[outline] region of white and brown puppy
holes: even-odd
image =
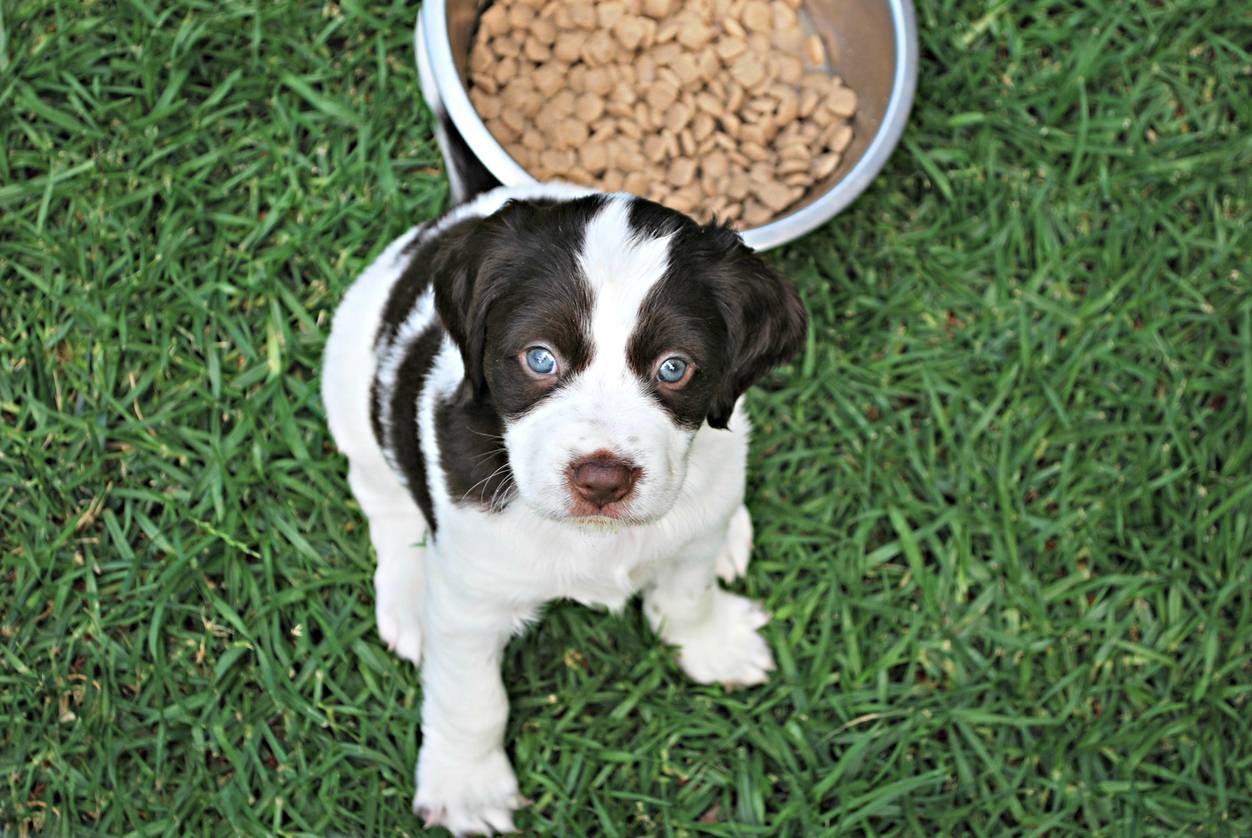
[[[487,192],[433,223],[415,228],[390,245],[353,285],[336,314],[326,352],[322,392],[332,434],[349,461],[350,486],[367,515],[377,555],[376,612],[381,637],[401,656],[422,665],[423,703],[415,810],[456,833],[508,831],[521,797],[503,743],[508,707],[499,669],[504,645],[556,597],[617,609],[642,590],[646,616],[661,638],[677,647],[680,665],[697,681],[747,685],[763,682],[774,663],[757,630],[768,618],[755,602],[719,589],[714,575],[733,578],[746,568],[753,530],[743,500],[749,426],[738,400],[749,385],[802,348],[807,323],[797,294],[725,227],[704,226],[649,201],[552,184]]]

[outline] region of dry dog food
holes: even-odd
[[[497,0],[483,12],[470,56],[470,98],[492,134],[526,170],[539,179],[563,179],[611,191],[630,191],[706,220],[713,216],[745,226],[758,226],[783,213],[837,168],[850,140],[857,97],[829,68],[822,38],[805,31],[798,10],[802,0]]]

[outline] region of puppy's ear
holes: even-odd
[[[437,311],[445,327],[461,352],[465,367],[465,379],[471,386],[475,399],[485,398],[488,388],[484,359],[490,309],[523,272],[537,264],[545,264],[553,258],[541,235],[546,212],[560,203],[552,200],[513,200],[507,201],[492,215],[457,222],[439,233],[439,246],[431,261]]]
[[[723,225],[708,225],[700,232],[714,257],[715,269],[710,272],[715,296],[725,322],[728,338],[727,369],[718,383],[706,419],[713,428],[726,429],[738,397],[774,367],[792,358],[804,348],[807,329],[807,319],[803,305],[795,289],[745,245],[737,233]]]
[[[439,234],[439,241],[431,262],[436,310],[444,326],[460,351],[465,366],[465,380],[470,384],[475,398],[481,398],[487,389],[483,361],[486,333],[486,315],[497,293],[498,283],[493,281],[494,261],[492,257],[494,236],[488,219],[472,218],[457,223]]]

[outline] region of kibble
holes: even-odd
[[[785,213],[815,185],[837,172],[852,138],[858,96],[829,71],[827,47],[819,36],[805,30],[801,0],[603,0],[495,0],[483,13],[469,59],[471,101],[493,135],[535,178],[569,180],[611,191],[629,191],[695,215],[755,227]]]
[[[810,64],[818,66],[824,65],[825,61],[825,49],[821,38],[815,34],[808,36],[805,42],[805,54]]]

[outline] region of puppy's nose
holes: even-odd
[[[598,507],[602,507],[620,500],[630,493],[638,477],[639,470],[631,464],[605,452],[597,453],[571,464],[570,480],[574,490],[579,496]]]

